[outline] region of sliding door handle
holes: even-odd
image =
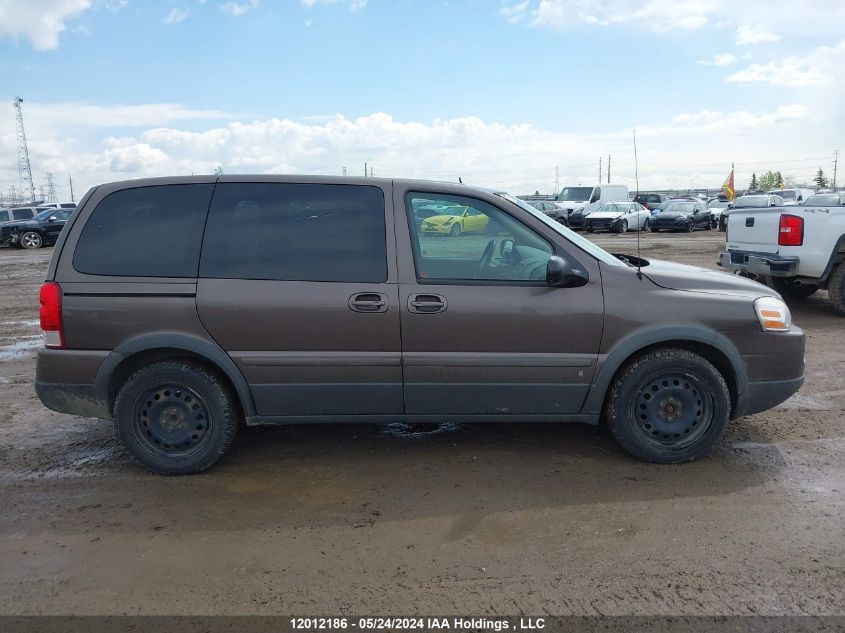
[[[351,310],[358,312],[379,313],[387,311],[387,299],[386,295],[379,293],[358,293],[353,295],[349,298],[348,305]]]

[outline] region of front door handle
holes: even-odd
[[[433,294],[410,294],[408,300],[408,310],[413,313],[426,314],[433,314],[442,312],[447,309],[447,302],[445,298],[439,295]]]
[[[350,297],[348,303],[350,309],[357,312],[376,313],[387,312],[387,299],[386,295],[379,293],[371,293],[365,292],[355,294]]]

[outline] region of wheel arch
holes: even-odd
[[[658,347],[674,347],[698,354],[710,362],[723,376],[728,386],[731,396],[731,412],[732,418],[736,409],[739,397],[747,388],[748,378],[745,363],[733,344],[725,337],[718,332],[686,326],[673,328],[664,328],[660,331],[633,334],[618,344],[605,360],[598,371],[585,401],[582,413],[601,414],[612,383],[634,357]]]
[[[122,385],[130,375],[142,367],[158,361],[170,359],[186,359],[202,363],[218,373],[223,379],[227,381],[237,395],[241,410],[245,416],[253,416],[256,412],[251,391],[243,375],[229,356],[216,344],[198,337],[177,333],[156,333],[130,339],[119,345],[108,355],[99,368],[95,381],[95,386],[99,400],[107,404],[109,413],[112,412],[117,393]]]

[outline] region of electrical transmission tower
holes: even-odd
[[[19,97],[14,97],[13,101],[16,117],[17,142],[18,148],[18,167],[20,184],[22,192],[21,196],[28,196],[28,201],[32,203],[35,199],[35,192],[25,134],[22,111],[20,104],[24,101]]]
[[[52,172],[47,172],[46,175],[47,182],[46,185],[46,202],[58,202],[58,198],[57,191],[54,179],[54,176]]]

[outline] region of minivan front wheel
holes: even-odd
[[[199,472],[208,468],[226,453],[235,437],[238,425],[237,405],[230,387],[219,376],[200,364],[179,360],[171,360],[154,363],[134,373],[122,386],[115,401],[114,414],[118,438],[125,447],[142,466],[160,474],[183,474]]]
[[[683,349],[668,347],[649,351],[635,358],[625,367],[612,384],[605,408],[605,420],[612,435],[628,453],[644,461],[660,463],[674,463],[694,460],[710,451],[724,433],[730,414],[731,396],[724,378],[712,364],[700,355]]]

